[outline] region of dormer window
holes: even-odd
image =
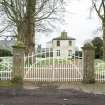
[[[60,46],[60,42],[61,41],[57,40],[57,46]]]
[[[72,46],[72,42],[73,41],[69,40],[69,46]]]

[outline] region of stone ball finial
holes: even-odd
[[[20,41],[16,41],[15,45],[12,47],[16,48],[14,47],[19,48],[25,48],[25,47],[24,43]]]
[[[94,47],[92,43],[86,43],[85,42],[84,47]]]
[[[94,49],[94,46],[91,41],[89,42],[90,41],[86,42],[85,41],[84,47],[83,45],[82,49]]]

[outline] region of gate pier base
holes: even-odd
[[[16,45],[14,46],[13,47],[13,68],[12,77],[12,81],[15,85],[16,84],[17,87],[23,87],[24,71],[24,57],[25,47],[23,46]]]

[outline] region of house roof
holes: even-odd
[[[52,40],[77,40],[75,38],[69,37],[65,38],[57,37]]]
[[[67,36],[67,32],[61,32],[61,36],[54,38],[52,39],[55,40],[77,40],[75,38],[69,37]]]
[[[51,41],[53,40],[51,40],[47,42],[48,44],[53,42]]]

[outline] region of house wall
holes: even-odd
[[[68,55],[68,51],[71,50],[72,50],[72,53],[75,53],[75,40],[71,40],[72,42],[72,46],[69,45],[69,40],[60,40],[60,46],[57,46],[57,40],[53,40],[52,46],[53,44],[53,48],[54,54],[53,52],[54,57],[57,57],[57,50],[60,50],[60,57],[67,57]]]
[[[48,42],[46,44],[46,48],[52,48],[52,41]]]

